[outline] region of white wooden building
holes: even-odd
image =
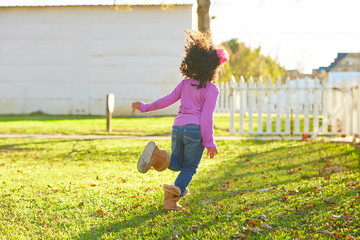
[[[114,115],[133,115],[130,105],[135,100],[150,102],[170,92],[182,79],[179,69],[184,51],[185,37],[184,30],[193,28],[194,16],[193,1],[189,0],[130,0],[126,1],[100,0],[1,0],[0,4],[0,114],[27,114],[40,111],[49,114],[76,114],[105,115],[106,95],[114,92],[116,101]],[[177,106],[171,108],[155,112],[154,115],[176,114]]]

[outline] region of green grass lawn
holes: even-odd
[[[42,115],[0,115],[0,134],[63,134],[67,135],[76,134],[109,134],[106,130],[106,118],[97,116],[64,116]],[[173,121],[175,117],[171,116],[170,117],[142,118],[133,117],[131,118],[113,118],[112,123],[113,135],[156,135],[167,135],[171,134],[171,129]]]
[[[220,152],[214,159],[203,158],[198,171],[189,187],[191,194],[182,200],[182,204],[188,209],[184,212],[166,212],[162,210],[163,196],[162,183],[172,183],[178,174],[169,170],[162,172],[150,171],[146,174],[139,174],[136,169],[136,163],[146,142],[141,140],[120,140],[0,139],[0,239],[267,239],[353,239],[360,238],[360,151],[348,144],[316,142],[282,141],[275,142],[257,141],[217,141]],[[170,150],[170,142],[164,140],[157,143],[163,148]],[[164,124],[173,120],[169,118],[163,118]]]
[[[87,134],[106,135],[110,134],[106,131],[106,121],[105,117],[93,116],[65,116],[43,115],[0,115],[0,134],[62,134],[67,135],[78,134],[85,135]],[[112,127],[113,131],[110,135],[148,136],[161,135],[170,135],[172,126],[175,116],[165,116],[163,117],[114,117],[112,120]],[[229,136],[229,132],[230,122],[228,114],[214,114],[214,134],[218,136]],[[235,130],[238,131],[239,126],[238,113],[235,117]],[[275,132],[276,126],[276,119],[273,115],[272,120],[272,131]],[[257,118],[254,114],[253,123],[255,133],[257,130]],[[244,119],[245,125],[244,124],[245,131],[248,131],[248,117]],[[263,128],[266,132],[266,115],[263,115]],[[300,131],[303,132],[303,115],[300,120]],[[285,132],[285,119],[283,116],[282,121],[282,131]],[[310,131],[312,131],[314,121],[310,118]]]

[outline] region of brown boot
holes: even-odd
[[[169,153],[165,150],[158,147],[155,142],[149,142],[146,146],[138,161],[137,166],[138,171],[142,173],[146,173],[151,167],[158,171],[163,171],[169,167],[170,161],[171,158]]]
[[[185,190],[184,195],[185,196],[180,196],[181,192],[180,188],[176,187],[175,185],[169,184],[164,184],[163,189],[164,187],[164,205],[163,209],[167,211],[174,210],[184,210],[186,209],[182,206],[178,204],[181,198],[186,197],[189,191],[188,189]]]

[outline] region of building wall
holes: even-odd
[[[348,53],[345,57],[340,60],[331,70],[331,71],[336,72],[360,72],[360,53]]]
[[[112,6],[74,6],[52,7],[16,7],[0,8],[0,114],[26,114],[39,111],[50,114],[82,114],[105,115],[105,101],[107,93],[114,93],[116,101],[114,115],[133,115],[130,105],[135,100],[150,102],[170,92],[182,79],[179,69],[184,49],[185,37],[184,29],[192,28],[192,5],[174,5],[171,11],[164,11],[158,6],[132,6],[131,11],[121,7],[118,11]],[[152,113],[158,115],[176,114],[177,106]]]
[[[332,71],[328,73],[328,81],[331,83],[335,81],[335,78],[338,85],[341,85],[341,83],[344,79],[345,80],[349,82],[349,85],[353,79],[356,83],[359,79],[360,82],[360,72],[334,72]]]

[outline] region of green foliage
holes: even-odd
[[[230,62],[224,66],[223,70],[223,74],[221,78],[220,77],[220,82],[226,82],[230,80],[233,74],[237,80],[242,76],[244,77],[247,82],[251,75],[255,82],[260,76],[264,79],[271,78],[275,82],[278,77],[284,78],[284,77],[288,76],[288,73],[284,67],[280,66],[276,59],[273,59],[269,56],[265,56],[261,54],[261,47],[256,48],[252,49],[248,47],[242,42],[238,42],[237,39],[233,39],[221,44],[229,51],[230,57]]]

